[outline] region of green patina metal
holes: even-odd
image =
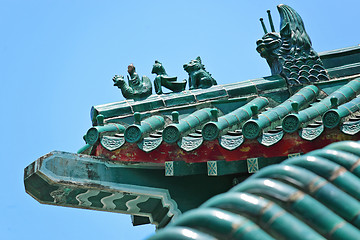
[[[333,128],[339,125],[342,120],[346,117],[350,116],[356,112],[360,110],[360,97],[357,97],[351,101],[343,104],[339,106],[335,106],[335,109],[328,110],[323,116],[323,122],[325,127],[329,128]],[[360,120],[357,118],[353,119],[356,120]],[[336,101],[337,103],[337,97],[336,99],[335,97]]]
[[[134,124],[126,128],[124,135],[125,136],[125,140],[131,143],[138,142],[155,130],[158,130],[164,127],[165,123],[165,121],[164,117],[160,116],[152,116],[143,120],[137,124]]]
[[[93,145],[96,143],[97,143],[101,136],[117,133],[122,133],[125,131],[125,127],[123,125],[112,123],[110,123],[103,126],[97,126],[90,128],[87,132],[85,136],[85,140],[87,144],[92,145]]]
[[[359,93],[360,89],[360,78],[353,80],[339,89],[334,92],[327,97],[323,99],[319,102],[314,104],[310,107],[298,112],[298,113],[291,114],[285,117],[282,123],[283,131],[290,133],[294,132],[300,128],[304,124],[308,123],[315,118],[320,117],[327,111],[332,107],[334,107],[334,103],[332,99],[337,99],[337,104],[342,104],[349,100],[353,98]]]
[[[284,117],[291,112],[297,110],[300,108],[305,106],[313,101],[317,96],[319,91],[317,87],[311,85],[303,88],[287,100],[280,104],[274,108],[264,112],[260,114],[255,118],[247,121],[244,125],[242,129],[244,137],[249,139],[253,139],[257,137],[261,134],[262,129],[271,126],[272,122],[279,121]],[[295,109],[292,108],[295,106]]]
[[[173,143],[177,142],[180,138],[182,136],[188,133],[201,125],[201,124],[210,120],[212,116],[211,112],[212,108],[203,108],[193,113],[176,123],[171,124],[165,128],[162,134],[163,136],[163,140],[168,143]]]
[[[241,123],[242,123],[249,119],[254,115],[257,115],[257,111],[267,106],[269,102],[266,98],[262,97],[258,97],[251,101],[247,104],[219,118],[215,121],[210,122],[205,124],[202,130],[202,135],[205,140],[213,140],[219,137],[223,133],[229,130],[233,127],[239,127]],[[254,106],[256,110],[254,111]]]
[[[181,82],[177,82],[177,77],[169,77],[166,72],[164,67],[163,66],[160,62],[156,60],[151,73],[155,74],[157,75],[154,81],[154,85],[156,94],[162,94],[162,86],[169,89],[174,92],[180,92],[185,90],[186,85],[187,81],[185,80]]]

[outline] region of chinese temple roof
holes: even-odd
[[[207,102],[221,99],[228,100],[236,100],[241,97],[256,95],[265,95],[268,90],[275,92],[279,89],[288,88],[285,79],[280,76],[270,76],[267,77],[228,84],[210,87],[210,89],[204,89],[186,90],[182,92],[157,95],[153,95],[143,100],[136,100],[130,99],[123,101],[100,105],[93,106],[91,110],[91,118],[94,125],[97,125],[96,116],[100,114],[104,116],[104,118],[110,122],[115,122],[120,119],[129,124],[135,120],[130,118],[135,112],[148,113],[165,110],[171,111],[183,107],[187,107],[192,104],[196,105],[203,102]],[[357,61],[360,54],[360,46],[355,46],[346,48],[319,53],[319,55],[329,75],[331,80],[353,79],[360,72],[360,63]],[[284,96],[280,94],[275,94],[279,96],[271,96],[275,101],[280,102],[284,101],[289,94]],[[327,84],[325,82],[320,85],[327,90],[331,83]],[[292,91],[296,91],[300,87],[293,87]],[[330,89],[327,93],[334,91]]]
[[[342,135],[335,140],[348,140],[360,130],[358,96],[360,89],[360,46],[329,51],[319,54],[314,50],[300,15],[291,7],[281,4],[278,8],[281,20],[279,33],[275,31],[270,11],[267,11],[272,32],[268,32],[262,19],[260,19],[265,35],[256,42],[256,49],[269,65],[272,75],[267,77],[220,85],[205,68],[200,56],[184,65],[184,69],[189,75],[189,90],[185,90],[186,81],[178,82],[175,77],[169,77],[162,64],[156,60],[152,72],[157,74],[154,84],[156,94],[152,94],[151,80],[144,75],[141,79],[131,63],[128,68],[128,84],[124,81],[124,77],[116,75],[113,79],[114,85],[120,88],[126,100],[92,107],[91,112],[92,126],[84,137],[86,144],[78,153],[82,153],[105,157],[114,161],[163,163],[170,160],[175,161],[181,160],[190,163],[217,160],[235,160],[231,155],[241,156],[239,160],[260,157],[247,149],[260,148],[265,157],[286,157],[290,154],[305,153],[313,149],[309,145],[319,148],[334,141],[335,135]],[[271,146],[284,141],[288,150],[273,155]],[[161,87],[168,88],[174,92],[164,94]]]
[[[130,214],[134,225],[153,223],[160,229],[170,223],[170,227],[156,235],[153,239],[164,239],[171,234],[182,239],[184,231],[195,234],[201,239],[213,239],[224,234],[247,234],[248,227],[262,239],[281,238],[282,234],[295,234],[313,239],[330,236],[358,236],[358,220],[359,206],[358,164],[358,143],[345,143],[314,152],[332,143],[346,140],[359,141],[360,121],[360,45],[317,54],[312,47],[301,18],[293,9],[285,5],[278,5],[281,21],[280,32],[275,32],[270,14],[269,19],[272,31],[268,33],[261,19],[265,35],[255,43],[260,56],[265,58],[271,70],[271,76],[220,85],[205,68],[200,57],[183,65],[184,69],[189,75],[189,81],[177,81],[175,77],[168,77],[160,61],[155,61],[152,72],[157,74],[154,84],[156,94],[152,94],[152,82],[145,76],[140,79],[132,63],[128,68],[128,84],[124,80],[124,76],[115,75],[113,82],[121,91],[126,100],[91,107],[91,127],[84,136],[86,144],[77,154],[54,151],[36,160],[25,169],[24,179],[26,191],[41,203]],[[245,212],[243,216],[221,211],[224,200],[231,203],[230,213],[239,206]],[[329,223],[318,220],[311,214],[325,214],[329,216]],[[247,181],[238,185],[230,192],[203,203],[212,197],[225,192],[249,177]],[[178,217],[183,213],[201,206],[192,213]],[[333,201],[332,193],[337,193],[340,200]],[[172,93],[162,93],[162,87],[170,89]],[[292,213],[300,215],[302,220],[294,219]],[[342,200],[350,209],[341,208]],[[207,228],[201,223],[207,223],[213,230]],[[302,216],[304,210],[311,215]],[[335,146],[342,146],[338,153]],[[282,208],[291,209],[287,214]],[[190,89],[184,90],[188,82]],[[288,230],[298,226],[294,232]],[[340,222],[342,217],[348,222]],[[255,210],[248,214],[247,209]],[[355,150],[349,150],[355,144]]]
[[[302,156],[291,158],[279,164],[272,165],[261,170],[237,185],[227,192],[214,197],[205,202],[198,208],[185,213],[177,219],[151,237],[152,240],[173,239],[360,239],[360,167],[359,163],[360,151],[360,142],[346,141],[332,144],[323,149],[317,150]]]
[[[309,84],[289,85],[283,76],[277,75],[235,83],[215,86],[205,89],[186,90],[181,92],[156,95],[152,95],[142,100],[136,100],[130,99],[119,102],[95,106],[91,110],[93,126],[84,137],[87,144],[79,153],[88,153],[93,152],[97,155],[120,161],[151,162],[162,162],[166,160],[148,154],[147,160],[139,151],[148,153],[170,149],[185,156],[182,160],[189,162],[194,162],[190,155],[197,151],[204,152],[209,146],[232,151],[247,148],[247,142],[252,144],[257,141],[259,145],[269,147],[290,136],[304,142],[320,139],[322,134],[337,131],[345,136],[342,140],[347,140],[346,135],[354,135],[359,131],[358,124],[359,99],[357,96],[360,90],[360,67],[357,59],[360,55],[360,46],[325,52],[320,55],[330,79]],[[141,158],[121,157],[128,151],[136,151]],[[225,160],[229,158],[220,155],[201,160]],[[309,149],[298,149],[298,151],[289,152],[283,156],[293,153],[304,153]],[[243,158],[257,157],[251,154]]]

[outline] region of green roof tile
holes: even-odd
[[[339,125],[341,121],[341,119],[346,117],[360,110],[360,97],[357,97],[351,101],[343,104],[334,109],[328,110],[323,116],[323,122],[325,127],[329,128],[333,128]]]
[[[300,108],[308,104],[315,99],[318,93],[318,88],[312,85],[303,88],[298,92],[282,103],[275,107],[269,110],[262,113],[256,118],[254,118],[246,122],[243,127],[243,134],[246,138],[253,139],[257,137],[261,134],[262,129],[270,126],[274,122],[280,120],[288,114],[293,111],[292,103],[297,103]]]
[[[332,105],[331,100],[332,98],[336,98],[338,104],[342,104],[348,101],[356,96],[360,91],[360,79],[355,79],[350,82],[334,92],[319,102],[312,105],[312,106],[305,109],[297,113],[291,114],[285,117],[282,123],[283,130],[289,133],[295,132],[298,129],[304,124],[306,124],[317,117],[322,116],[326,111],[330,109]]]
[[[196,100],[194,95],[192,95],[190,91],[184,91],[179,93],[163,94],[159,96],[164,100],[166,107],[178,106],[185,105],[189,104],[196,103]]]
[[[278,165],[273,165],[262,169],[246,180],[232,188],[229,192],[212,197],[197,209],[185,213],[148,239],[155,240],[163,239],[164,234],[172,232],[173,227],[177,229],[176,237],[179,239],[187,233],[180,230],[185,230],[199,229],[198,236],[207,236],[225,239],[230,236],[228,230],[230,226],[234,226],[240,220],[232,215],[246,218],[253,224],[252,220],[257,219],[254,223],[264,231],[259,233],[257,227],[252,227],[248,232],[260,237],[260,239],[268,238],[283,239],[360,239],[360,223],[358,215],[360,208],[359,196],[360,182],[359,176],[351,173],[360,156],[360,143],[351,141],[332,144],[321,150],[317,150],[300,157],[295,157],[285,161]]]

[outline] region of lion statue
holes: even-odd
[[[217,84],[216,80],[212,77],[210,73],[206,71],[204,66],[201,61],[201,57],[198,57],[194,60],[192,60],[188,63],[183,65],[184,70],[189,74],[189,88],[190,90],[194,89],[203,88],[208,88],[212,86]]]

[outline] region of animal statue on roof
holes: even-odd
[[[279,74],[285,78],[289,85],[294,85],[320,81],[329,80],[329,77],[318,54],[314,50],[310,39],[305,30],[304,24],[299,14],[293,9],[286,5],[282,4],[277,7],[281,18],[280,25],[280,33],[275,32],[275,31],[269,9],[268,14],[271,28],[271,32],[268,33],[262,18],[260,20],[265,33],[265,34],[262,38],[256,42],[257,46],[256,50],[260,53],[261,57],[265,58],[271,69],[271,73],[275,75]]]
[[[121,91],[123,95],[126,99],[132,99],[136,100],[145,98],[151,95],[152,93],[152,84],[150,80],[147,76],[144,76],[140,79],[139,75],[135,72],[135,67],[132,63],[128,67],[128,72],[129,76],[127,76],[128,80],[128,84],[125,82],[124,77],[120,75],[116,75],[113,77],[114,85],[118,87]]]
[[[207,88],[144,98],[151,94],[151,82],[147,77],[140,78],[132,64],[128,68],[129,75],[127,84],[122,76],[115,76],[113,80],[127,98],[135,99],[97,105],[91,108],[91,126],[84,136],[85,144],[76,154],[56,151],[46,154],[29,165],[24,171],[24,190],[41,203],[70,207],[131,214],[133,225],[152,223],[158,230],[168,225],[167,235],[162,235],[163,230],[158,231],[159,235],[151,240],[176,239],[190,239],[190,232],[195,239],[248,239],[252,237],[259,239],[360,239],[359,203],[360,175],[359,153],[360,143],[347,141],[334,148],[327,147],[312,154],[308,152],[342,140],[360,141],[360,46],[325,52],[320,55],[332,80],[330,82],[318,56],[312,48],[301,19],[291,8],[281,5],[279,9],[282,20],[280,33],[276,33],[270,20],[272,33],[266,33],[263,39],[258,42],[258,50],[268,61],[274,75],[215,87],[216,82],[204,68],[199,57],[183,67],[189,73],[190,89]],[[155,62],[155,74],[167,76],[160,62]],[[162,78],[157,77],[156,93],[161,89]],[[223,194],[236,184],[238,186],[227,194]]]
[[[164,87],[174,92],[180,92],[185,90],[186,85],[187,81],[185,80],[184,80],[180,82],[177,81],[177,77],[169,77],[166,72],[164,67],[163,67],[162,63],[156,60],[151,73],[153,74],[157,74],[156,78],[154,80],[154,85],[156,94],[162,94],[162,87]]]
[[[194,89],[203,88],[208,88],[212,86],[217,84],[216,80],[212,77],[210,73],[205,70],[205,66],[202,63],[200,56],[198,56],[195,60],[191,60],[188,64],[184,64],[183,67],[185,71],[189,74],[189,88],[190,90]]]

